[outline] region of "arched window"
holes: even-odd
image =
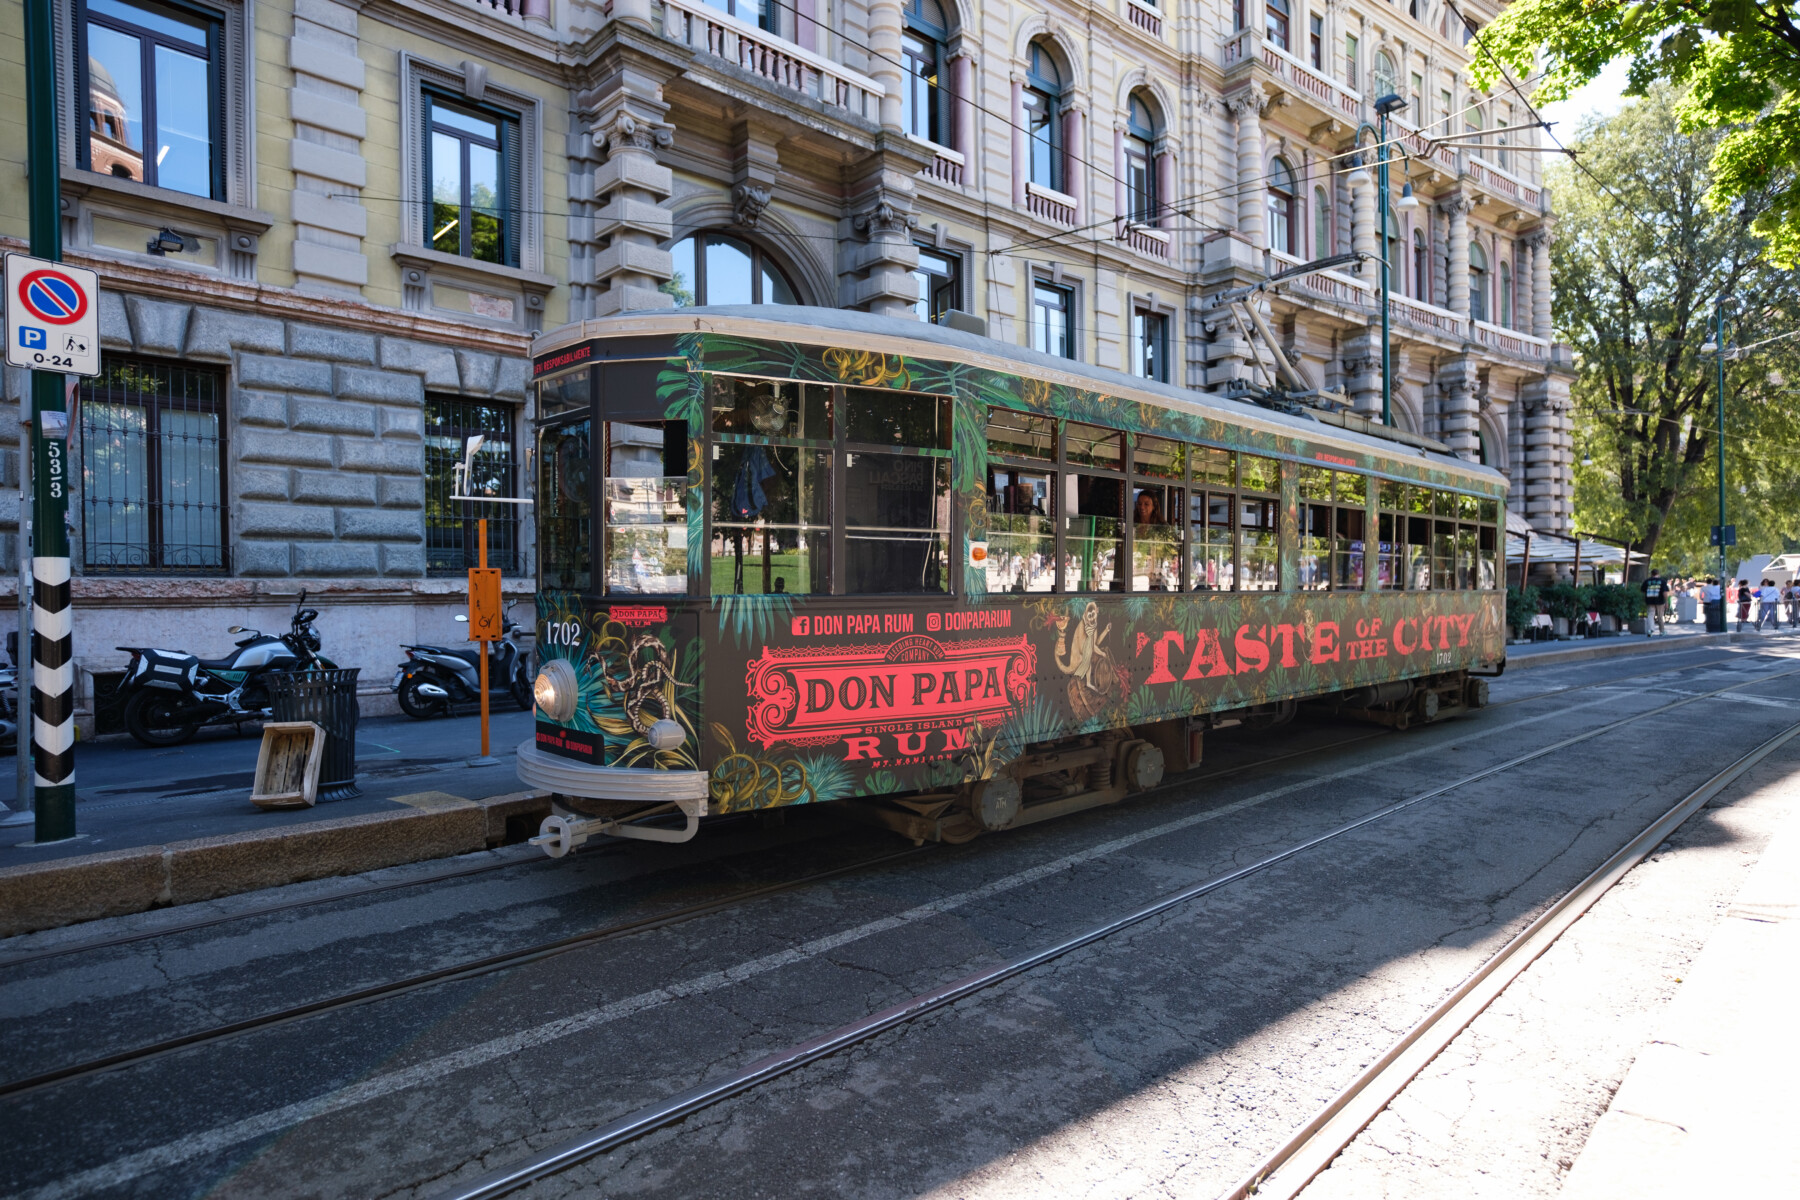
[[[1498,299],[1499,323],[1503,328],[1513,328],[1513,278],[1510,265],[1503,259],[1499,265],[1498,280]]]
[[[943,99],[944,46],[950,34],[938,0],[908,0],[904,12],[904,28],[902,44],[903,81],[902,96],[904,129],[912,135],[940,145],[948,145],[950,138],[948,106]]]
[[[1384,96],[1397,93],[1398,87],[1398,79],[1392,58],[1384,50],[1377,54],[1373,77],[1374,96],[1378,99]]]
[[[1471,240],[1469,247],[1469,297],[1470,315],[1474,320],[1486,321],[1488,317],[1487,297],[1488,269],[1487,257],[1479,241]]]
[[[1059,103],[1063,87],[1062,74],[1049,50],[1040,43],[1033,42],[1030,48],[1026,81],[1023,93],[1025,124],[1029,142],[1030,182],[1053,191],[1064,192],[1063,150]]]
[[[1267,40],[1279,48],[1285,51],[1290,49],[1290,9],[1289,0],[1266,0],[1265,19],[1265,35]]]
[[[1334,252],[1334,245],[1332,234],[1331,213],[1325,189],[1321,187],[1315,187],[1313,202],[1313,239],[1312,258],[1330,257]]]
[[[697,305],[792,304],[802,303],[784,271],[758,246],[728,234],[702,233],[686,237],[671,247],[674,269],[673,277],[659,289],[671,297],[674,307]]]
[[[1423,231],[1415,229],[1413,233],[1413,297],[1423,302],[1430,303],[1430,284],[1431,268],[1428,246]]]
[[[1291,167],[1284,159],[1274,159],[1267,199],[1268,241],[1269,248],[1284,253],[1294,253],[1296,242],[1294,225],[1295,207],[1295,185]]]
[[[1133,221],[1153,224],[1158,220],[1161,198],[1157,193],[1155,145],[1158,134],[1157,123],[1148,104],[1142,96],[1134,93],[1129,99],[1127,124],[1123,137],[1124,160],[1128,218]]]

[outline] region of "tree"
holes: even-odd
[[[1727,344],[1745,348],[1726,364],[1728,520],[1738,525],[1741,546],[1777,550],[1800,531],[1800,416],[1800,338],[1786,338],[1800,309],[1800,284],[1792,273],[1771,264],[1753,227],[1766,199],[1761,193],[1747,194],[1741,215],[1717,212],[1705,202],[1720,133],[1685,134],[1677,112],[1682,101],[1675,89],[1659,84],[1607,122],[1585,126],[1576,149],[1612,190],[1601,189],[1569,163],[1554,164],[1548,174],[1560,211],[1553,251],[1557,334],[1578,350],[1578,377],[1572,390],[1576,429],[1576,521],[1582,530],[1629,541],[1664,565],[1694,569],[1714,560],[1707,543],[1716,512],[1716,356],[1701,349],[1713,336],[1714,300],[1722,295],[1736,302],[1726,322]]]
[[[1769,259],[1785,267],[1800,264],[1800,84],[1800,29],[1794,22],[1796,5],[1732,0],[1518,0],[1477,35],[1481,40],[1470,69],[1477,84],[1487,89],[1500,80],[1502,66],[1519,79],[1529,76],[1542,51],[1543,73],[1532,98],[1539,103],[1563,99],[1617,58],[1632,57],[1627,95],[1644,95],[1654,82],[1662,79],[1683,88],[1677,111],[1684,132],[1725,131],[1712,141],[1710,205],[1723,212],[1754,194],[1761,197],[1752,230],[1766,240]]]

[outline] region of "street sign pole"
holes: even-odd
[[[64,376],[60,371],[32,370],[32,605],[30,735],[35,794],[35,841],[40,844],[75,838],[72,628],[67,513],[67,408]],[[30,246],[33,257],[54,262],[61,260],[59,163],[57,135],[53,9],[51,0],[24,0],[27,100]],[[7,296],[9,313],[22,302],[17,294]],[[21,705],[20,736],[23,743],[26,714]]]

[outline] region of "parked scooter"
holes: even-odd
[[[312,625],[318,610],[304,607],[306,593],[302,591],[288,632],[277,637],[240,626],[231,626],[229,633],[247,635],[237,642],[235,651],[221,659],[204,660],[180,651],[141,647],[116,647],[132,655],[120,692],[129,694],[124,710],[125,727],[134,739],[149,748],[185,744],[202,726],[270,719],[267,678],[276,672],[336,668],[334,663],[318,654],[322,644]]]
[[[480,648],[456,649],[434,645],[403,645],[408,660],[398,665],[393,684],[401,709],[411,717],[423,719],[450,714],[454,706],[480,703]],[[493,646],[489,655],[489,694],[509,696],[520,709],[529,710],[534,706],[528,654],[518,642],[521,629],[508,612],[503,618],[503,639]],[[466,623],[468,617],[460,614],[454,619]]]

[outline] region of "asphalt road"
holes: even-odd
[[[777,1196],[1214,1195],[1231,1184],[1519,928],[1719,766],[1795,720],[1800,659],[1736,649],[1544,668],[1495,682],[1493,709],[1400,735],[1318,721],[1259,736],[1217,735],[1198,777],[1116,807],[886,862],[535,962],[217,1041],[0,1099],[0,1188],[20,1196],[427,1196],[815,1035],[1290,847],[1354,819],[1547,744],[1737,683],[1734,695],[1660,712],[1356,829],[1151,920],[806,1067],[536,1185],[526,1195]],[[34,951],[181,923],[180,909],[0,941],[0,1075],[11,1081],[167,1037],[878,856],[905,844],[825,810],[711,825],[689,846],[612,845],[556,863],[499,851],[495,870],[11,965]],[[207,906],[220,915],[330,891],[317,884]],[[1724,836],[1712,809],[1681,831],[1700,846]]]

